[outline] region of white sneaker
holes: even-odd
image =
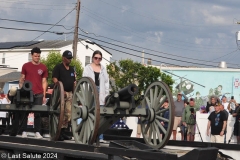
[[[41,133],[37,132],[35,134],[35,138],[42,139],[43,137],[39,134]]]
[[[102,139],[100,139],[99,142],[102,143],[106,143],[108,142]]]
[[[27,138],[27,132],[23,131],[22,134],[22,138]]]

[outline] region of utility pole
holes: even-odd
[[[81,3],[80,0],[78,0],[77,4],[76,13],[75,29],[74,33],[73,46],[72,44],[73,50],[73,59],[76,59],[77,48],[78,40],[78,27],[79,21],[80,11],[80,7]]]

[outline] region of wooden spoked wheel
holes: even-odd
[[[87,144],[93,144],[95,141],[96,137],[98,133],[100,118],[100,109],[98,92],[94,82],[91,78],[86,77],[82,77],[84,78],[81,78],[79,82],[78,82],[73,95],[72,112],[71,120],[72,126],[72,132],[76,143]]]
[[[53,141],[57,141],[60,135],[64,117],[64,89],[62,83],[60,81],[56,83],[53,89],[51,100],[51,101],[50,105],[53,110],[50,114],[49,117],[49,125],[50,139]]]
[[[157,81],[159,82],[153,82],[147,89],[145,93],[144,98],[142,105],[142,107],[146,107],[147,115],[146,117],[141,117],[141,124],[142,134],[145,141],[145,143],[154,148],[163,148],[167,143],[171,135],[174,121],[174,105],[172,95],[170,90],[168,86],[163,82]],[[167,99],[169,103],[169,108],[161,108],[164,103]],[[168,126],[167,128],[164,127],[164,123],[169,125]],[[168,118],[164,118],[164,114],[169,116]],[[165,135],[163,139],[162,137],[162,133]]]

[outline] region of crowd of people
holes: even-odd
[[[64,90],[64,98],[65,102],[64,107],[64,118],[62,127],[60,135],[58,140],[60,141],[69,140],[73,138],[66,135],[66,130],[70,121],[71,117],[71,111],[73,91],[76,84],[76,74],[74,68],[70,64],[73,57],[72,52],[68,50],[64,51],[62,55],[62,63],[56,65],[52,72],[52,77],[48,77],[48,70],[46,66],[40,62],[41,51],[39,47],[35,47],[31,50],[32,60],[26,63],[22,66],[21,76],[19,82],[19,88],[21,89],[25,81],[30,81],[32,84],[33,97],[34,97],[33,105],[41,105],[46,104],[47,93],[51,94],[53,86],[61,80]],[[104,100],[109,91],[109,80],[107,72],[104,66],[101,65],[102,56],[101,52],[97,50],[93,53],[92,58],[92,63],[85,67],[82,76],[89,77],[93,79],[97,88],[99,93],[99,97],[100,105],[104,105]],[[25,114],[24,117],[19,113],[15,113],[12,117],[12,129],[9,134],[11,136],[16,136],[19,131],[19,123],[21,118],[24,119],[22,126],[22,137],[25,138],[29,136],[26,131],[27,127],[27,122],[28,118],[26,118],[28,113]],[[41,132],[41,116],[39,112],[34,112],[34,127],[35,137],[40,139],[43,138]],[[9,94],[1,94],[0,103],[11,103],[11,98],[14,98]],[[52,84],[48,85],[47,82],[47,78],[52,78],[53,85]],[[102,135],[98,138],[100,138],[100,142],[104,140]],[[0,117],[4,123],[4,118]]]
[[[199,111],[202,113],[209,113],[208,122],[206,130],[206,134],[211,137],[211,142],[222,143],[226,142],[226,134],[227,122],[229,114],[237,118],[234,127],[234,135],[237,136],[237,143],[240,143],[240,106],[233,97],[228,102],[226,96],[222,96],[221,100],[213,96],[209,97],[210,101],[206,103],[206,107],[201,107],[196,105],[194,97],[187,100],[187,97],[181,93],[177,93],[177,101],[174,101],[175,108],[174,117],[174,123],[172,132],[173,140],[176,140],[177,128],[180,127],[181,139],[194,142],[196,126],[196,112]],[[62,127],[61,133],[58,140],[60,141],[72,139],[65,133],[71,118],[71,110],[73,91],[76,84],[76,74],[74,68],[70,64],[73,57],[71,51],[65,50],[62,55],[62,63],[56,65],[52,72],[52,82],[55,84],[61,81],[63,85],[65,102],[64,113],[64,121]],[[41,105],[46,103],[46,101],[48,70],[46,66],[40,62],[40,58],[41,52],[40,48],[36,47],[31,50],[32,61],[25,63],[22,67],[21,76],[19,82],[20,89],[25,81],[30,81],[32,84],[32,89],[34,96],[34,105]],[[106,69],[101,65],[102,55],[101,51],[95,51],[92,56],[92,63],[84,67],[83,76],[92,78],[97,88],[99,95],[100,106],[104,105],[105,98],[109,93],[109,78]],[[41,131],[41,117],[40,113],[34,112],[34,130],[36,138],[42,138]],[[9,136],[16,136],[18,133],[19,115],[13,115],[13,128]],[[12,103],[8,93],[7,95],[1,94],[0,99],[0,103]],[[27,137],[26,126],[27,128],[27,118],[24,118],[22,137]],[[140,137],[141,133],[140,123],[141,123],[139,118],[137,133],[137,137]],[[160,108],[165,109],[169,107],[169,103],[167,99]],[[162,126],[167,130],[168,126],[168,122],[161,121]],[[169,112],[166,111],[162,116],[166,119],[169,119]],[[99,139],[103,140],[102,134]],[[163,138],[165,133],[161,132]],[[4,117],[0,117],[4,121]]]
[[[183,99],[182,93],[178,93],[176,102],[174,100],[175,110],[175,114],[173,132],[172,131],[173,136],[173,140],[176,140],[177,128],[180,127],[180,132],[182,136],[181,140],[194,141],[195,135],[196,125],[196,112],[204,113],[209,114],[207,126],[206,131],[207,136],[210,136],[211,142],[216,143],[226,143],[227,122],[229,115],[236,117],[236,120],[233,127],[234,129],[233,134],[237,139],[237,143],[240,144],[240,126],[239,128],[240,122],[240,109],[239,105],[234,98],[233,96],[228,103],[226,96],[222,96],[221,100],[215,96],[211,96],[209,102],[207,102],[206,107],[202,106],[196,106],[194,98],[190,98],[189,103],[187,99]]]

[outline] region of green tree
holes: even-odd
[[[160,72],[160,69],[150,66],[144,66],[140,63],[139,62],[135,62],[129,59],[126,60],[120,60],[117,65],[117,62],[113,62],[111,63],[107,66],[107,70],[111,80],[114,80],[115,84],[113,87],[113,91],[116,91],[132,83],[134,83],[139,86],[139,91],[140,93],[145,91],[150,84],[155,81],[162,81],[166,83],[170,88],[172,91],[172,86],[174,82],[170,75]]]
[[[48,70],[48,82],[49,84],[53,83],[52,80],[52,72],[55,66],[56,65],[62,62],[62,54],[61,56],[60,52],[56,51],[50,51],[46,58],[41,58],[41,63],[45,64],[47,66]],[[70,66],[74,66],[75,68],[76,73],[77,77],[77,81],[78,80],[82,77],[83,68],[81,63],[80,60],[77,59],[77,60],[72,59]]]

